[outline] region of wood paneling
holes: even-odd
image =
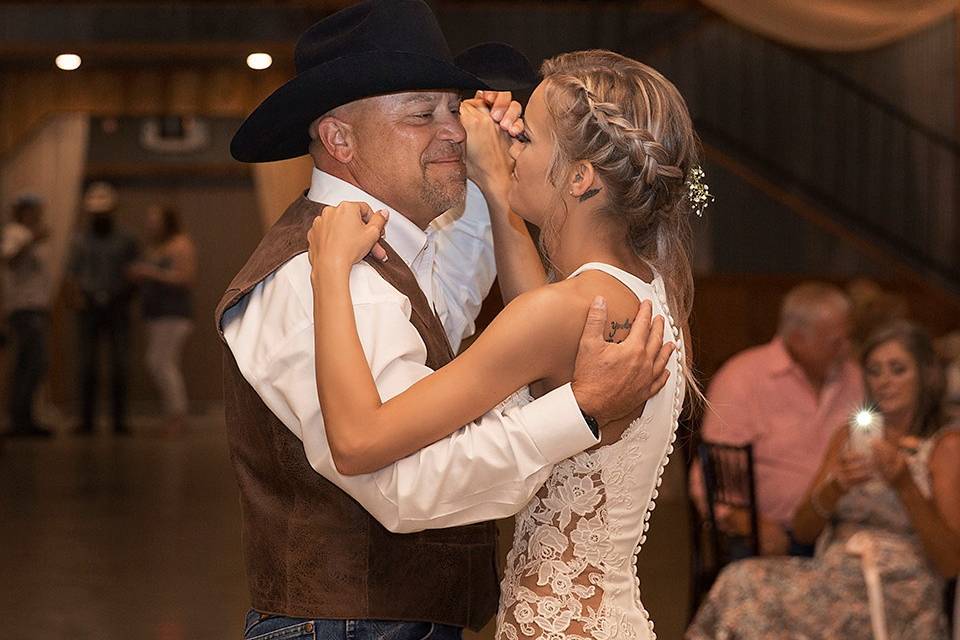
[[[175,68],[167,70],[96,70],[68,72],[7,71],[0,73],[0,158],[25,139],[42,122],[53,113],[77,111],[99,116],[125,116],[173,114],[244,117],[263,99],[292,76],[292,71],[276,65],[267,70],[261,71],[223,67],[201,68]]]

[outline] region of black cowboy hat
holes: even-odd
[[[307,128],[313,120],[334,108],[362,98],[394,92],[435,89],[484,90],[488,89],[519,90],[537,83],[537,75],[523,54],[504,43],[486,43],[469,49],[456,59],[452,56],[433,11],[421,0],[366,0],[332,14],[310,27],[298,40],[294,57],[297,74],[263,101],[244,121],[231,141],[231,155],[242,162],[271,162],[307,154],[310,141]]]

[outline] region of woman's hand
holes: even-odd
[[[389,214],[385,209],[374,213],[369,204],[346,201],[335,207],[325,207],[320,215],[314,221],[308,233],[308,256],[314,273],[323,267],[349,271],[350,267],[369,254],[382,261],[386,260],[385,250],[379,245]]]
[[[832,470],[832,476],[840,490],[844,494],[854,487],[865,482],[873,477],[874,467],[870,459],[845,448],[839,454]]]
[[[486,195],[490,196],[492,191],[499,195],[505,196],[509,186],[514,163],[509,153],[511,142],[510,132],[515,131],[522,132],[522,122],[517,116],[519,112],[519,104],[515,102],[504,113],[499,123],[493,118],[489,104],[482,98],[462,101],[460,109],[461,122],[467,134],[466,147],[466,157],[468,177],[479,185]]]
[[[872,443],[874,466],[882,478],[891,486],[895,488],[907,477],[909,472],[906,459],[897,447],[881,437]]]

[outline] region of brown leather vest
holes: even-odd
[[[301,441],[269,410],[241,374],[229,348],[224,344],[224,397],[228,443],[241,495],[243,551],[254,610],[302,618],[335,619],[381,619],[436,622],[479,630],[497,610],[496,525],[487,523],[408,534],[393,534],[384,528],[355,501],[309,465]],[[219,332],[223,313],[284,263],[307,249],[307,230],[323,207],[302,197],[292,204],[264,238],[226,291],[215,313]],[[388,245],[388,262],[369,261],[384,279],[410,299],[412,306],[411,321],[427,346],[427,366],[437,369],[454,357],[442,327],[407,265]]]

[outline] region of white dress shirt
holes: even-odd
[[[515,402],[511,408],[492,411],[441,440],[377,472],[358,476],[343,476],[336,471],[327,443],[315,384],[313,298],[307,253],[292,258],[224,314],[223,333],[241,372],[267,406],[303,443],[307,458],[315,470],[350,495],[388,529],[397,533],[447,527],[510,516],[522,509],[547,478],[554,464],[597,443],[584,421],[568,384],[528,404]],[[425,232],[397,212],[355,186],[315,169],[308,199],[334,205],[344,201],[360,201],[391,212],[385,239],[409,266],[443,322],[454,350],[474,329],[474,320],[496,274],[488,209],[477,187],[469,182],[465,213],[440,215]],[[410,320],[411,301],[381,277],[369,264],[361,262],[351,268],[350,288],[359,336],[382,400],[389,400],[432,372],[425,364],[426,347]]]

